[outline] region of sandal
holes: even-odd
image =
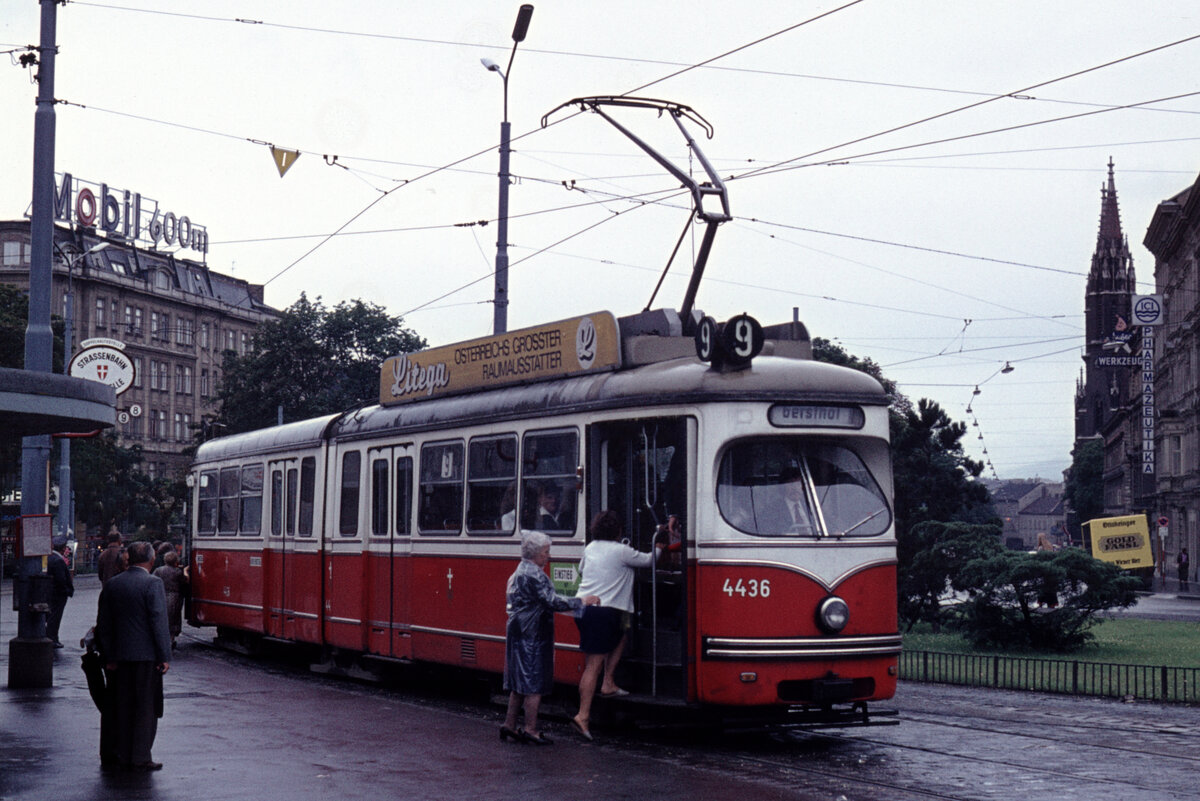
[[[577,733],[587,741],[592,742],[593,738],[589,731],[581,724],[577,718],[571,718],[570,723]]]
[[[601,697],[609,698],[629,696],[630,692],[619,687],[610,692],[600,692]]]
[[[499,732],[499,737],[502,742],[510,740],[515,743],[521,743],[525,739],[521,731],[512,729],[505,725],[501,725]]]
[[[532,734],[523,731],[522,733],[527,743],[529,743],[540,746],[547,746],[553,744],[553,740],[548,737],[544,733]]]

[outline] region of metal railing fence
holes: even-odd
[[[902,680],[1019,690],[1151,700],[1178,703],[1200,703],[1200,667],[1180,667],[1120,664],[1005,656],[904,650],[900,659],[900,676]]]

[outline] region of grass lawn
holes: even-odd
[[[1165,621],[1130,618],[1105,619],[1092,629],[1096,641],[1074,653],[1052,653],[988,649],[977,650],[959,634],[952,632],[932,633],[927,626],[919,626],[904,636],[904,649],[914,651],[932,651],[968,654],[972,653],[1107,663],[1184,667],[1200,667],[1200,622]]]

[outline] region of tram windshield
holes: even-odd
[[[722,459],[717,488],[718,502],[722,516],[737,529],[753,535],[787,537],[864,537],[882,535],[891,525],[891,513],[885,496],[857,454],[843,446],[807,439],[791,437],[740,441],[731,446]]]

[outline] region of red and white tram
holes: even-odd
[[[721,331],[706,319],[695,339],[683,337],[674,312],[653,312],[618,321],[606,312],[391,359],[383,369],[380,405],[210,441],[200,447],[192,471],[194,517],[191,534],[191,623],[238,635],[317,644],[329,655],[443,664],[499,673],[504,664],[505,582],[518,561],[521,529],[544,529],[554,540],[549,569],[560,592],[572,592],[590,518],[605,508],[619,512],[632,545],[646,551],[664,521],[677,515],[683,534],[680,547],[637,576],[637,608],[620,678],[643,701],[735,712],[735,708],[785,711],[820,721],[867,722],[867,704],[894,695],[899,651],[887,399],[878,382],[861,372],[813,361],[806,331],[797,323],[756,330],[758,356],[714,367],[696,358]],[[573,621],[559,614],[556,624],[555,680],[576,684],[584,666]],[[557,518],[538,517],[557,502]]]

